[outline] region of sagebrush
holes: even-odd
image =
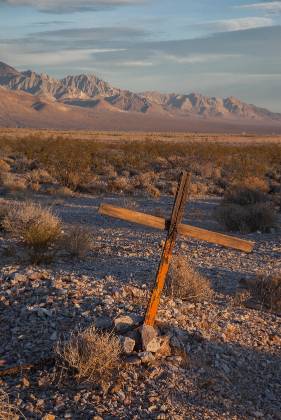
[[[59,342],[55,347],[55,351],[59,359],[65,367],[71,368],[75,372],[75,376],[78,382],[87,382],[100,384],[109,381],[120,362],[121,347],[120,340],[112,333],[96,331],[95,327],[90,327],[84,330],[72,332],[67,340]]]
[[[252,283],[251,288],[251,292],[254,298],[263,306],[271,310],[281,312],[281,273],[277,274],[269,275],[261,275],[256,278],[255,282]]]
[[[44,251],[60,237],[61,233],[61,223],[58,217],[53,214],[50,208],[45,208],[38,204],[30,202],[23,203],[19,203],[10,205],[9,210],[5,216],[2,223],[3,228],[11,233],[16,237],[22,240],[29,247],[36,251]]]
[[[193,301],[199,301],[209,299],[212,295],[212,291],[209,279],[208,279],[199,273],[191,266],[186,257],[182,256],[174,256],[171,264],[166,285],[166,294],[174,298],[180,298],[184,300]]]
[[[93,248],[93,236],[89,229],[83,226],[76,225],[71,227],[68,231],[63,237],[61,241],[62,246],[72,257],[81,258],[85,257]]]

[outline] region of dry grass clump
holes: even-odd
[[[15,174],[9,173],[2,173],[1,178],[2,184],[4,188],[11,192],[19,191],[23,191],[27,189],[27,183],[26,179]]]
[[[131,180],[124,176],[117,176],[116,178],[109,182],[109,183],[108,187],[111,192],[130,192],[132,189],[132,185],[130,181]]]
[[[72,257],[81,258],[85,257],[93,248],[93,241],[91,232],[86,228],[82,226],[77,225],[73,227],[66,233],[62,239],[61,244],[62,246]]]
[[[257,276],[256,281],[251,284],[251,292],[253,297],[263,306],[271,310],[281,312],[281,273],[275,274],[267,276],[265,275]]]
[[[16,237],[22,239],[26,245],[36,251],[44,251],[60,237],[61,233],[61,222],[48,208],[44,208],[38,204],[30,202],[26,202],[13,205],[9,207],[9,211],[5,216],[2,224],[5,230],[12,233]]]
[[[193,301],[200,301],[208,299],[212,296],[212,291],[210,281],[197,272],[193,267],[191,267],[186,257],[182,256],[175,256],[172,261],[171,267],[169,272],[168,279],[166,285],[166,291],[168,295],[174,298],[179,298],[184,300]]]
[[[153,185],[149,185],[147,186],[146,187],[146,191],[150,197],[156,198],[160,198],[161,194],[158,188]]]
[[[5,218],[8,213],[9,206],[6,204],[1,204],[0,207],[0,230],[3,229],[4,229],[3,222]]]
[[[202,183],[196,182],[198,183],[195,183],[191,184],[190,191],[191,194],[194,195],[198,195],[202,194],[202,195],[206,194],[208,190],[208,186]]]
[[[2,159],[0,159],[0,173],[2,173],[9,172],[10,170],[10,165]]]
[[[20,418],[20,414],[21,414],[17,407],[10,403],[9,398],[6,392],[5,391],[0,389],[0,420],[16,420]]]
[[[253,190],[257,190],[263,192],[263,193],[267,193],[269,190],[269,184],[267,180],[266,179],[254,176],[252,176],[247,178],[243,181],[243,185],[248,188]]]
[[[29,182],[32,183],[49,183],[53,182],[53,179],[49,173],[44,169],[38,168],[40,169],[35,169],[28,173],[27,177]]]
[[[84,330],[72,332],[68,340],[63,342],[59,342],[56,346],[55,351],[57,355],[65,367],[71,368],[75,373],[76,378],[78,382],[103,383],[110,380],[120,361],[121,347],[119,339],[111,333],[97,331],[94,327],[90,327]]]

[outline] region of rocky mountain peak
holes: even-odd
[[[281,115],[252,105],[247,104],[232,96],[224,99],[205,96],[195,91],[189,94],[177,93],[162,93],[155,91],[146,92],[138,94],[127,90],[122,90],[114,87],[93,74],[69,75],[60,80],[51,77],[44,73],[40,75],[31,70],[20,72],[4,63],[0,62],[0,85],[4,86],[11,90],[20,90],[35,95],[41,95],[52,100],[86,108],[94,108],[98,106],[113,110],[140,113],[152,113],[165,114],[170,117],[183,118],[193,117],[206,118],[258,120],[281,120]]]
[[[10,66],[2,62],[0,62],[0,84],[4,84],[11,79],[11,78],[16,77],[20,74],[17,70]]]

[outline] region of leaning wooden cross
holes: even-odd
[[[201,240],[231,248],[250,253],[253,249],[254,243],[237,238],[195,227],[181,223],[184,213],[185,206],[189,192],[191,178],[189,173],[183,172],[178,187],[170,220],[166,220],[162,218],[113,206],[106,204],[102,204],[99,209],[100,214],[109,216],[155,228],[168,231],[167,238],[163,250],[161,259],[156,277],[156,282],[153,290],[151,296],[146,313],[144,323],[146,325],[153,326],[154,324],[160,300],[161,294],[165,284],[165,280],[167,275],[172,256],[172,252],[176,241],[177,234],[192,237]]]

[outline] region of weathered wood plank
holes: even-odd
[[[160,302],[161,294],[163,290],[170,263],[172,258],[172,252],[175,244],[177,233],[177,228],[183,218],[184,208],[189,190],[190,182],[190,175],[184,172],[181,177],[175,199],[171,217],[171,220],[161,258],[156,277],[155,286],[152,292],[146,313],[144,324],[150,326],[154,325],[158,309]]]
[[[253,251],[254,242],[243,240],[239,238],[232,236],[214,232],[204,229],[184,224],[180,224],[178,227],[178,232],[180,235],[192,237],[196,239],[205,241],[249,253]],[[166,230],[170,223],[171,222],[163,218],[118,207],[107,204],[102,204],[99,209],[99,214],[114,217],[126,221],[135,223],[162,230]]]
[[[205,241],[214,244],[242,251],[248,253],[252,253],[255,243],[251,241],[247,241],[236,237],[215,232],[185,224],[181,224],[178,228],[178,231],[180,235],[191,237],[196,239]]]
[[[166,223],[165,219],[151,215],[118,207],[113,206],[108,204],[102,204],[99,208],[98,213],[104,215],[135,223],[162,230],[166,230]]]

